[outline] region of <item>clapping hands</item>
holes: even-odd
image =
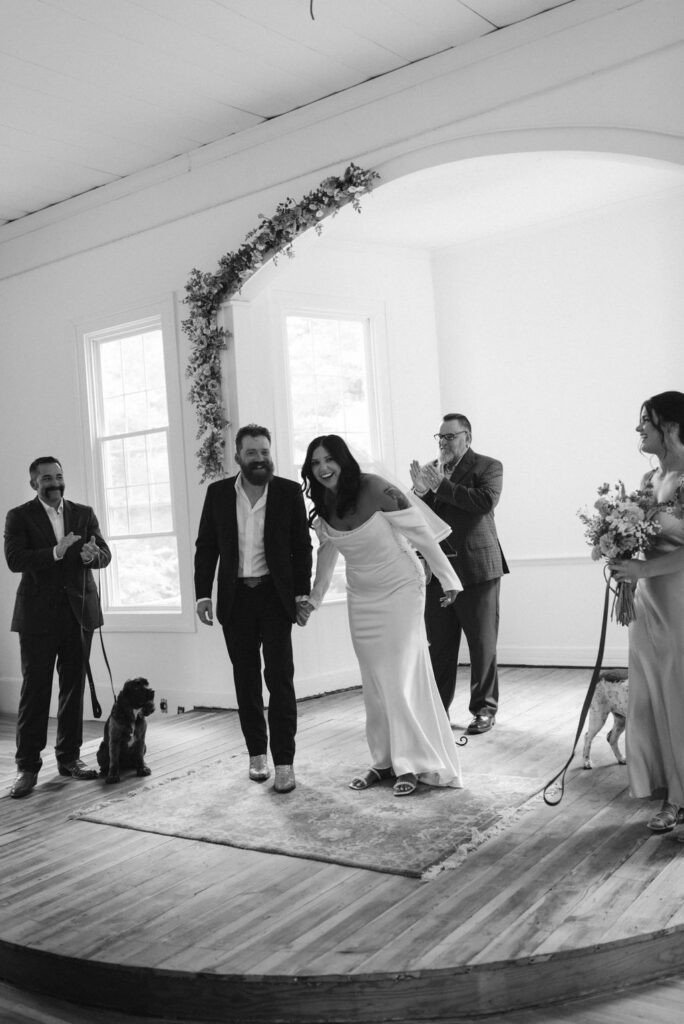
[[[412,460],[409,468],[413,486],[418,492],[424,492],[428,490],[436,490],[442,478],[442,475],[438,466],[433,463],[422,465],[416,460]]]

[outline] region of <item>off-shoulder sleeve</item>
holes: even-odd
[[[444,590],[456,590],[460,592],[463,588],[458,577],[435,538],[433,530],[428,524],[419,510],[413,507],[395,512],[382,513],[393,528],[408,540],[411,544],[423,557],[433,573],[438,579]]]
[[[319,546],[317,550],[315,579],[314,584],[308,599],[315,609],[319,607],[330,585],[339,553],[326,531],[323,523],[318,518],[314,520],[313,526],[319,540]]]

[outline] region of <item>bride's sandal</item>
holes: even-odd
[[[398,797],[410,795],[416,790],[418,782],[416,776],[412,773],[408,773],[398,776],[393,788],[394,795]]]
[[[356,791],[364,790],[391,776],[392,772],[390,768],[386,769],[381,769],[369,768],[365,775],[355,777],[349,785],[349,788]]]
[[[672,831],[676,825],[684,821],[684,816],[681,808],[674,804],[664,800],[661,810],[653,816],[647,823],[647,827],[654,833],[664,833]]]

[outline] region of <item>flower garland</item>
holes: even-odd
[[[224,475],[225,429],[229,421],[225,418],[222,394],[221,352],[226,349],[231,333],[217,324],[217,313],[221,304],[238,292],[246,281],[266,262],[284,252],[289,258],[294,255],[292,246],[295,239],[311,227],[320,235],[323,219],[350,203],[358,213],[361,209],[360,197],[372,190],[374,182],[379,176],[376,171],[362,169],[351,163],[341,177],[329,177],[297,203],[290,198],[279,204],[272,218],[259,215],[260,225],[248,233],[239,249],[220,257],[218,271],[212,274],[193,269],[185,288],[190,314],[181,324],[191,343],[191,353],[185,375],[192,381],[187,396],[195,407],[198,421],[197,439],[204,438],[197,453],[203,481]]]

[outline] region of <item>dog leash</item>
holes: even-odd
[[[597,656],[591,679],[580,715],[572,750],[565,764],[561,769],[544,787],[542,791],[544,802],[549,806],[557,806],[562,800],[565,789],[565,775],[574,757],[577,745],[579,741],[593,696],[599,679],[603,658],[607,628],[610,595],[612,590],[610,580],[607,576],[600,638]],[[557,799],[551,799],[547,792],[560,779],[560,790]]]
[[[88,649],[86,642],[85,630],[83,626],[83,616],[85,604],[86,582],[87,570],[83,571],[81,630],[82,653],[89,685],[93,715],[95,719],[100,719],[102,715],[102,709],[97,697],[94,680],[87,651]],[[104,644],[101,623],[98,630],[104,660],[108,673],[113,696],[116,697],[111,670]],[[101,597],[101,587],[99,569],[98,565],[97,590],[98,607],[100,611],[100,618],[102,618]]]

